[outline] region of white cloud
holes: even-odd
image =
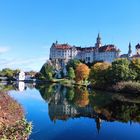
[[[14,51],[15,57],[12,53],[13,50],[11,50],[10,49],[10,48],[5,46],[5,47],[0,46],[0,70],[4,68],[19,69],[26,71],[32,70],[39,71],[44,63],[48,60],[49,52],[49,50],[46,50],[50,48],[46,46],[42,47],[43,51],[43,53],[39,54],[41,55],[34,57],[36,56],[25,57],[21,56],[21,57],[19,56],[17,57],[15,52]],[[10,53],[8,52],[9,50],[11,51]],[[44,51],[45,50],[47,51]]]
[[[0,53],[5,53],[9,51],[10,50],[9,47],[1,46],[0,47]]]
[[[32,70],[39,71],[44,63],[46,62],[47,58],[48,57],[44,57],[40,56],[42,57],[35,57],[23,59],[24,58],[15,59],[17,58],[11,59],[0,59],[0,69],[7,68],[17,69],[17,68],[25,71]]]

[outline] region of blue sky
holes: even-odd
[[[102,44],[114,44],[123,51],[121,52],[125,54],[128,50],[128,43],[131,42],[133,49],[133,53],[135,53],[135,49],[134,46],[139,42],[140,44],[140,14],[139,10],[140,0],[0,0],[0,69],[6,67],[15,68],[19,68],[23,70],[40,70],[41,67],[49,57],[49,51],[51,44],[57,40],[61,43],[68,43],[72,45],[84,46],[91,46],[95,44],[96,38],[99,31],[102,38]]]

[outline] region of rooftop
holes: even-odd
[[[51,45],[57,49],[62,49],[63,50],[72,49],[74,47],[79,51],[83,51],[87,52],[91,51],[95,51],[97,48],[92,46],[88,47],[77,47],[79,46],[75,47],[77,46],[72,46],[68,44],[63,44],[53,43],[53,45]],[[107,45],[102,46],[99,48],[99,52],[105,52],[118,51],[118,50],[115,45],[111,44],[109,44]]]
[[[106,52],[117,51],[117,47],[116,49],[115,45],[111,44],[107,45],[105,45],[99,48],[99,52]]]
[[[67,49],[71,49],[73,47],[68,44],[63,44],[53,43],[53,46],[57,49],[63,49],[63,50]]]

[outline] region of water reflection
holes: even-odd
[[[94,139],[106,139],[110,140],[114,139],[115,136],[117,140],[127,139],[128,140],[136,139],[134,140],[139,140],[140,136],[139,137],[140,107],[140,96],[136,95],[118,94],[90,90],[85,87],[76,87],[72,86],[70,87],[57,84],[37,84],[24,83],[24,90],[23,94],[15,94],[19,92],[12,92],[14,93],[13,97],[19,101],[24,107],[27,112],[28,112],[26,117],[31,121],[33,121],[34,129],[30,139],[43,139],[41,140],[48,139]],[[4,90],[6,91],[10,90],[14,91],[14,90],[18,91],[18,84],[15,83],[11,84],[0,84],[0,90]],[[125,129],[122,128],[125,126]],[[132,131],[132,133],[128,133]]]
[[[53,84],[54,85],[48,85],[44,86],[44,85],[37,86],[35,87],[39,90],[42,97],[46,102],[48,102],[49,115],[51,120],[55,122],[58,120],[67,120],[71,118],[86,117],[95,119],[97,128],[99,132],[102,120],[109,121],[130,122],[130,124],[133,122],[140,122],[140,97],[136,96],[136,97],[124,94],[124,95],[120,94],[108,93],[96,91],[91,91],[84,87],[66,87],[61,85],[57,85]]]
[[[18,90],[21,92],[25,90],[25,83],[23,82],[18,82],[17,85]]]
[[[18,81],[20,82],[15,82],[11,83],[7,82],[0,82],[0,91],[9,91],[13,90],[21,92],[26,90],[28,86],[29,89],[34,89],[36,84],[34,83],[26,83],[22,81]]]

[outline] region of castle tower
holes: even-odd
[[[128,53],[128,57],[131,57],[132,55],[132,49],[131,44],[130,42],[128,47],[129,47]]]
[[[100,48],[102,46],[101,42],[101,38],[99,32],[96,40],[96,42],[95,47]]]

